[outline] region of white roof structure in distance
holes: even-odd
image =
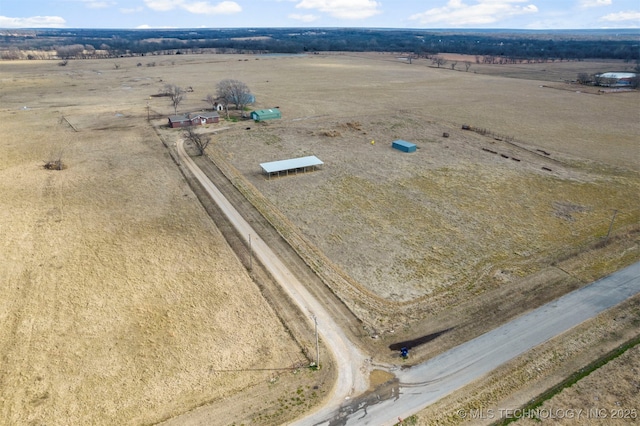
[[[303,169],[307,167],[317,166],[324,164],[322,161],[315,156],[307,156],[298,158],[282,160],[264,163],[260,164],[265,173],[275,173],[283,171],[298,169]]]

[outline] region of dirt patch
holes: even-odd
[[[386,371],[382,370],[375,369],[371,371],[369,379],[370,385],[370,391],[381,385],[390,381],[394,379],[394,375]]]

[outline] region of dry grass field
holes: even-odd
[[[0,154],[0,281],[3,285],[0,310],[0,425],[99,425],[152,424],[210,401],[222,400],[252,386],[270,383],[283,373],[275,369],[288,368],[306,360],[201,205],[146,120],[145,100],[157,90],[157,77],[143,77],[136,90],[129,86],[137,77],[124,77],[128,71],[117,73],[112,62],[74,62],[64,69],[53,62],[0,64],[1,95]],[[313,377],[301,378],[295,382],[270,386],[275,398],[315,382]],[[64,167],[63,171],[44,170],[44,162],[61,157]],[[243,414],[229,411],[219,424],[233,422]],[[257,400],[252,409],[259,411],[271,399]]]
[[[640,346],[636,346],[603,367],[547,401],[540,408],[540,414],[538,418],[534,416],[523,417],[516,425],[528,426],[542,423],[548,425],[561,424],[565,425],[596,424],[630,424],[639,422],[640,398],[638,394],[640,387]],[[565,407],[566,415],[556,407]]]
[[[490,290],[499,291],[598,241],[607,234],[614,209],[618,210],[613,231],[623,234],[636,229],[640,212],[637,194],[640,190],[637,136],[640,129],[637,118],[638,93],[602,95],[555,89],[536,81],[491,76],[430,68],[424,63],[404,64],[391,57],[368,55],[279,59],[289,63],[287,74],[271,73],[261,81],[252,82],[262,107],[280,105],[284,120],[256,124],[247,131],[244,125],[215,137],[211,152],[231,164],[315,246],[340,270],[344,271],[350,286],[358,287],[360,299],[350,301],[353,310],[379,330],[398,328],[386,320],[402,312],[400,323],[434,313]],[[266,180],[258,163],[313,154],[326,163],[319,172]],[[634,237],[629,249],[594,266],[601,275],[639,257]],[[391,141],[401,138],[418,144],[417,153],[405,154],[390,148]],[[462,123],[491,131],[491,136],[461,130]],[[606,111],[616,119],[595,119]],[[348,291],[337,287],[336,292],[348,299]],[[286,96],[276,91],[287,82]],[[253,77],[249,74],[240,74],[245,81]]]
[[[520,356],[467,386],[463,389],[444,398],[413,416],[413,424],[417,426],[472,425],[494,425],[511,418],[515,425],[552,424],[624,425],[637,423],[637,419],[632,418],[631,410],[640,408],[640,396],[638,392],[638,346],[633,347],[576,382],[558,392],[536,409],[523,410],[532,400],[560,383],[572,374],[583,370],[587,365],[621,346],[631,339],[637,338],[640,321],[640,297],[636,296]],[[610,413],[628,409],[628,418],[612,419]],[[592,413],[608,413],[607,418],[596,418]],[[559,418],[564,414],[575,418]]]
[[[539,281],[529,277],[569,275],[547,293],[559,294],[639,259],[638,236],[640,182],[638,92],[598,95],[562,83],[557,75],[571,75],[566,63],[509,71],[510,78],[499,77],[495,68],[474,65],[469,72],[433,68],[419,60],[409,65],[388,54],[287,57],[205,55],[73,61],[63,68],[53,61],[0,62],[0,195],[4,204],[0,214],[0,277],[5,286],[0,302],[0,424],[153,424],[208,402],[266,386],[259,403],[236,417],[215,419],[221,424],[252,418],[252,412],[269,411],[269,402],[318,380],[303,374],[276,390],[268,386],[275,373],[250,369],[291,367],[304,357],[188,186],[147,120],[147,104],[154,117],[174,112],[166,98],[151,97],[167,83],[193,88],[178,111],[206,109],[205,98],[222,78],[245,81],[257,98],[256,108],[280,106],[284,119],[265,123],[227,121],[206,130],[231,127],[214,136],[208,154],[222,163],[280,213],[289,230],[295,230],[343,280],[336,280],[334,290],[374,331],[410,337],[428,333],[451,308],[469,303],[470,295],[483,303],[483,315],[492,315],[491,294],[528,296]],[[259,163],[316,154],[326,164],[315,172],[266,180]],[[417,143],[418,152],[406,154],[390,148],[391,141],[400,138]],[[608,232],[614,208],[617,212],[608,247],[591,250]],[[43,170],[43,162],[60,158],[65,166],[63,171]],[[461,130],[462,123],[491,132],[491,136]],[[257,423],[276,424],[283,418],[264,414]],[[446,319],[455,327],[463,316]],[[591,64],[597,72],[604,64]]]

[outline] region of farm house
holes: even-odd
[[[184,127],[188,126],[210,124],[219,122],[219,114],[216,112],[201,112],[199,113],[188,113],[180,115],[173,115],[168,117],[169,127],[174,128]]]
[[[281,119],[281,114],[280,110],[276,108],[271,108],[273,109],[268,109],[258,110],[251,112],[251,119],[256,121],[260,121],[274,119]]]
[[[416,145],[412,143],[402,140],[396,140],[392,142],[392,147],[401,151],[409,153],[411,152],[415,152],[416,150]]]

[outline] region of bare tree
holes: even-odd
[[[577,76],[577,82],[580,84],[584,85],[589,84],[592,80],[592,78],[588,73],[584,72],[580,72]]]
[[[236,109],[242,110],[247,105],[251,102],[253,97],[247,85],[240,81],[232,79],[226,79],[219,82],[216,87],[218,97],[225,106],[229,104],[234,104]]]
[[[432,57],[432,64],[436,64],[438,68],[439,68],[447,63],[447,61],[442,57],[437,55]]]
[[[85,50],[88,57],[95,55],[95,50],[96,50],[94,46],[90,44],[87,44],[86,43],[84,51]]]
[[[450,64],[452,70],[455,70],[456,64],[457,66],[457,61],[452,61]]]
[[[465,70],[467,73],[472,64],[471,61],[466,61],[464,62],[465,66]]]
[[[174,113],[177,114],[177,108],[179,105],[186,97],[185,92],[182,88],[176,85],[172,84],[166,84],[164,87],[164,94],[169,97],[174,108]]]
[[[189,126],[185,128],[184,135],[185,139],[198,151],[199,156],[203,155],[206,148],[210,142],[210,138],[207,136],[196,132],[195,126]]]
[[[600,75],[602,74],[594,74],[593,76],[593,80],[596,86],[602,86],[604,83],[605,78]]]
[[[7,60],[16,60],[21,58],[21,54],[19,49],[16,47],[12,47],[8,50],[5,50],[1,52],[0,53],[0,59]]]
[[[205,99],[207,103],[208,103],[212,106],[210,107],[215,110],[218,103],[218,99],[214,96],[216,95],[208,94]]]
[[[84,50],[84,45],[80,44],[75,44],[71,45],[56,46],[54,47],[57,52],[58,56],[62,59],[66,59],[77,58]]]

